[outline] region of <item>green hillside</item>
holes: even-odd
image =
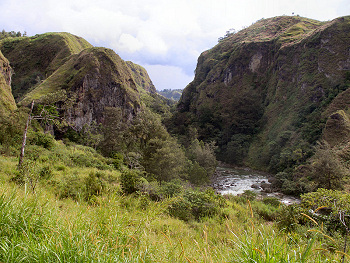
[[[348,57],[348,45],[350,38],[350,17],[343,17],[327,22],[320,22],[296,16],[284,16],[260,20],[251,26],[234,34],[229,34],[220,40],[216,46],[202,53],[198,60],[195,78],[185,89],[178,105],[178,112],[173,119],[173,131],[187,136],[188,132],[196,128],[200,139],[216,142],[219,147],[218,158],[226,162],[244,165],[273,172],[290,171],[295,167],[306,162],[313,155],[315,143],[321,139],[329,115],[338,110],[343,110],[345,115],[349,113],[349,102],[343,99],[350,84],[350,68]],[[349,133],[339,131],[335,136],[342,136]],[[332,104],[333,100],[342,101],[342,104]]]
[[[325,23],[298,17],[278,17],[263,20],[235,34],[227,34],[216,46],[199,57],[194,81],[185,88],[174,114],[174,102],[157,93],[145,69],[131,62],[125,62],[111,49],[92,46],[82,39],[67,33],[51,33],[30,37],[4,38],[0,43],[0,85],[0,262],[244,262],[285,262],[300,263],[343,262],[350,257],[347,246],[350,221],[349,171],[350,167],[350,97],[349,48],[350,16]],[[221,160],[273,172],[270,190],[282,189],[285,193],[299,195],[301,201],[287,206],[277,198],[249,191],[237,196],[223,196],[210,187],[218,164],[214,151]],[[17,101],[17,108],[11,92],[11,77]],[[27,107],[34,101],[33,112]],[[164,123],[172,130],[174,137],[167,130]]]
[[[167,98],[172,100],[177,101],[179,100],[182,94],[183,89],[175,89],[173,90],[169,89],[165,89],[161,91],[158,91],[159,94]]]
[[[64,63],[70,55],[78,53],[84,49],[92,46],[84,39],[68,33],[45,33],[47,34],[36,35],[32,37],[26,37],[6,38],[0,41],[0,49],[4,55],[10,62],[14,70],[14,74],[12,82],[12,91],[16,101],[19,101],[22,96],[36,85],[39,84],[48,77]]]
[[[105,107],[118,107],[123,109],[126,115],[130,116],[136,114],[140,107],[140,100],[137,88],[132,75],[126,64],[114,51],[104,48],[86,48],[78,54],[71,55],[68,60],[51,75],[26,95],[19,104],[28,105],[33,99],[40,103],[47,103],[47,99],[51,103],[65,103],[69,97],[72,109],[66,109],[64,113],[66,118],[80,131],[85,124],[89,126],[92,122],[101,123],[103,119],[103,115]]]

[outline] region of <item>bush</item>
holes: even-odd
[[[162,183],[160,191],[161,191],[162,195],[168,198],[172,198],[172,197],[180,195],[183,191],[183,184],[185,183],[180,180],[173,180],[171,181]]]
[[[264,202],[255,202],[253,205],[253,211],[257,214],[262,218],[267,221],[275,221],[279,214],[280,209],[278,207],[268,204],[267,204]]]
[[[81,200],[84,196],[86,184],[84,183],[83,179],[79,177],[76,175],[72,175],[64,177],[61,182],[60,181],[56,190],[57,194],[60,199],[67,198],[71,198],[76,201],[77,201]]]
[[[100,173],[90,173],[88,177],[85,178],[85,191],[86,189],[85,196],[85,200],[88,201],[89,201],[94,197],[102,195],[103,191],[105,187],[104,183],[102,179],[102,174]]]
[[[51,149],[54,147],[55,143],[54,137],[50,134],[39,132],[34,132],[28,137],[30,137],[29,140],[30,144],[35,144],[33,145],[41,146],[45,148],[50,150]]]
[[[179,196],[177,197],[172,199],[172,200],[168,207],[168,211],[171,216],[178,218],[185,221],[189,221],[189,220],[193,219],[192,208],[192,204],[183,196]]]
[[[126,194],[131,194],[137,191],[138,190],[138,186],[141,181],[142,175],[141,177],[140,171],[133,169],[129,169],[122,172],[120,180],[122,191]]]
[[[39,173],[40,178],[43,179],[49,179],[53,176],[53,172],[51,167],[49,165],[45,165],[47,166],[42,167]]]
[[[171,215],[183,220],[188,220],[192,219],[199,220],[204,217],[212,217],[216,215],[220,215],[222,211],[220,208],[224,207],[226,203],[222,196],[214,193],[214,191],[210,190],[205,191],[205,192],[197,190],[190,190],[185,192],[182,196],[176,197],[170,204],[168,208],[169,212]]]
[[[189,173],[189,179],[192,184],[198,185],[202,185],[208,182],[209,180],[209,178],[207,174],[207,171],[196,162],[195,162],[190,166]]]
[[[281,205],[281,203],[279,199],[275,197],[266,197],[264,198],[263,198],[262,202],[267,205],[270,205],[276,207],[280,207]]]

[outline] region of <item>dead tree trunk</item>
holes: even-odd
[[[19,159],[18,168],[21,168],[23,161],[25,148],[27,135],[27,131],[31,121],[32,117],[32,113],[34,105],[34,99],[31,104],[31,108],[30,111],[26,124],[23,136],[23,139],[22,144],[21,151]]]

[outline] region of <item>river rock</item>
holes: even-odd
[[[251,187],[255,189],[259,189],[260,187],[260,185],[258,184],[252,184]]]

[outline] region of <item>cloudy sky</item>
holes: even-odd
[[[197,59],[200,53],[214,46],[218,38],[224,35],[226,31],[232,28],[238,30],[250,25],[259,19],[282,15],[298,15],[324,21],[341,16],[350,15],[350,0],[344,0],[59,0],[0,0],[0,26],[7,31],[26,31],[29,36],[47,32],[69,32],[84,38],[95,46],[101,46],[111,48],[125,60],[130,60],[145,67],[158,90],[166,89],[184,88],[189,82],[193,80]]]

